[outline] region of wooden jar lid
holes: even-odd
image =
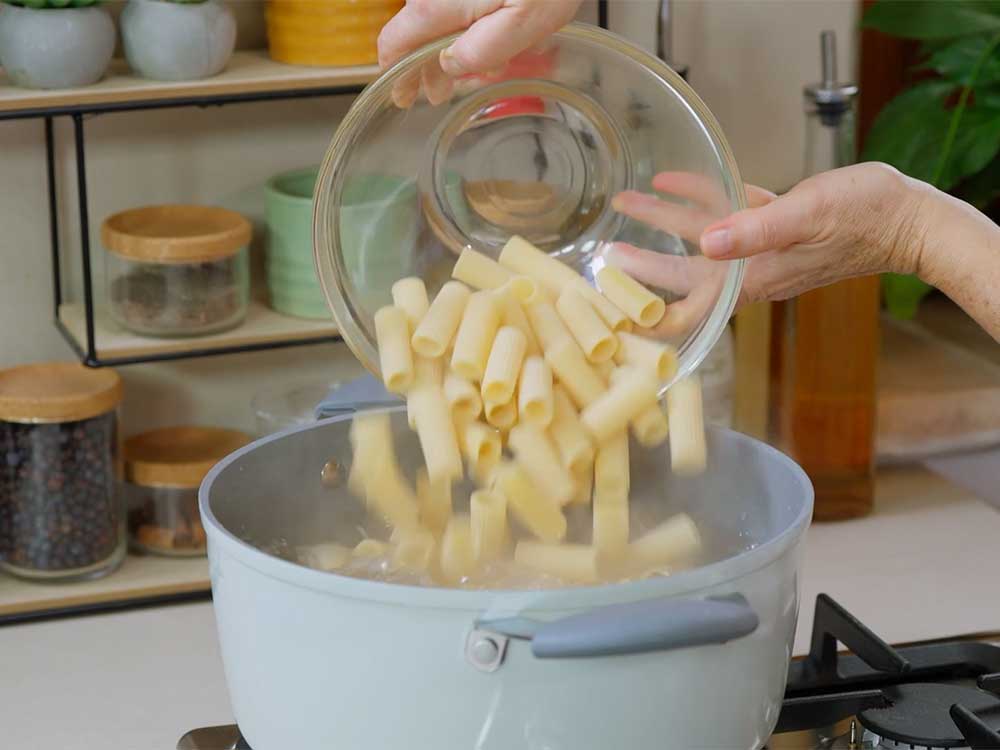
[[[129,438],[124,445],[124,456],[127,481],[143,486],[191,489],[199,487],[204,477],[219,460],[252,441],[251,436],[238,431],[211,427],[182,426],[153,430]]]
[[[188,205],[160,205],[132,209],[115,214],[105,219],[101,229],[102,242],[108,251],[125,258],[149,263],[174,264],[209,262],[230,257],[249,244],[252,234],[251,224],[245,217],[234,211],[216,207]]]
[[[21,423],[54,423],[85,420],[114,410],[122,400],[123,392],[121,378],[115,371],[108,369],[90,369],[78,363],[58,362],[24,365],[0,371],[0,420]]]

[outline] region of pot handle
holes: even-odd
[[[541,622],[519,617],[476,622],[476,628],[508,637],[530,640],[533,654],[539,658],[576,658],[632,654],[672,650],[704,645],[720,644],[752,634],[759,625],[759,618],[742,594],[700,599],[663,598],[624,604],[610,605],[550,622]]]

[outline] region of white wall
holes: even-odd
[[[230,206],[258,218],[262,215],[262,183],[275,172],[318,161],[350,99],[243,105],[223,108],[170,110],[88,118],[88,174],[92,213],[91,237],[97,261],[101,261],[97,234],[101,217],[125,207],[160,201],[205,201]],[[801,169],[802,139],[801,88],[819,76],[818,32],[829,27],[838,32],[843,71],[853,68],[858,3],[853,0],[687,0],[676,4],[675,58],[691,66],[690,80],[720,120],[748,180],[779,190],[795,180]],[[42,122],[0,122],[0,367],[31,361],[68,358],[72,355],[52,325]],[[125,433],[162,425],[196,421],[252,429],[251,394],[273,381],[348,377],[361,372],[344,345],[326,345],[167,364],[132,366],[121,370],[126,380]],[[61,233],[65,256],[75,258],[78,233],[69,127],[59,126]],[[612,8],[612,27],[653,49],[656,3],[649,0],[617,1]],[[240,2],[241,37],[259,45],[262,33],[258,6]]]

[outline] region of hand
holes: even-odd
[[[616,198],[615,208],[630,216],[692,240],[697,236],[704,257],[715,260],[749,258],[740,301],[779,300],[846,278],[890,271],[909,273],[918,269],[926,229],[920,208],[933,189],[907,177],[887,165],[872,163],[851,166],[811,177],[780,197],[754,186],[747,186],[749,208],[718,220],[721,201],[703,193],[695,207],[681,206],[641,194],[624,193]],[[654,180],[654,187],[689,198],[698,197],[691,186],[694,176],[665,173]],[[646,258],[645,275],[656,275],[654,258]]]
[[[445,74],[453,78],[468,74],[482,74],[498,68],[519,53],[539,43],[573,19],[582,0],[408,0],[405,7],[383,28],[378,40],[379,64],[384,69],[419,47],[449,34],[466,31],[440,55],[440,67]]]

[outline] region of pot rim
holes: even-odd
[[[527,607],[541,611],[558,611],[590,606],[689,594],[732,582],[768,566],[783,556],[800,541],[812,517],[814,494],[811,482],[803,469],[790,458],[770,445],[733,430],[712,426],[708,431],[745,443],[750,443],[788,468],[799,484],[804,500],[793,522],[774,537],[753,548],[707,565],[675,574],[630,582],[548,589],[494,589],[474,590],[417,586],[358,578],[309,568],[268,554],[235,536],[215,516],[210,503],[212,488],[219,476],[244,456],[267,444],[301,432],[352,419],[354,414],[343,414],[306,425],[296,426],[262,438],[234,452],[218,463],[206,476],[199,490],[199,505],[202,522],[208,537],[210,558],[220,551],[269,578],[324,594],[385,604],[468,611],[521,611]],[[405,406],[371,411],[403,411]]]

